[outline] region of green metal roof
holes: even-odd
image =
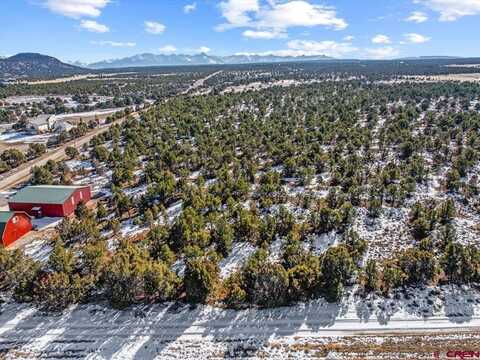
[[[0,211],[0,223],[7,223],[10,218],[15,214],[15,212],[9,211]]]
[[[62,204],[78,189],[82,188],[82,186],[64,186],[42,185],[37,186],[29,186],[24,188],[19,191],[8,200],[9,202],[18,203],[47,204]]]
[[[0,244],[2,240],[5,228],[10,218],[15,214],[14,212],[6,211],[0,211]]]

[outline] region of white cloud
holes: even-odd
[[[224,30],[235,27],[246,27],[260,31],[266,31],[280,33],[285,33],[289,27],[306,27],[323,26],[339,30],[345,29],[348,25],[344,19],[338,17],[335,8],[325,6],[312,4],[306,0],[294,0],[278,2],[275,0],[266,0],[264,4],[259,0],[228,0],[220,3],[220,7],[223,17],[227,20],[227,24],[222,24],[217,27],[218,30]]]
[[[102,46],[121,47],[135,47],[137,43],[133,42],[126,42],[106,41],[91,41],[91,44],[96,45]]]
[[[90,32],[102,33],[106,33],[110,31],[109,27],[105,25],[99,23],[93,20],[82,20],[80,23],[80,27]]]
[[[206,53],[204,54],[211,52],[211,49],[205,46],[203,46],[199,47],[196,51],[196,53]]]
[[[220,3],[220,8],[223,16],[228,22],[228,24],[225,24],[225,28],[232,27],[242,26],[246,26],[253,20],[248,13],[257,12],[261,9],[260,8],[259,0],[228,0]]]
[[[418,23],[422,23],[428,20],[428,16],[424,13],[419,11],[415,11],[411,13],[410,16],[405,19],[405,21]]]
[[[287,43],[287,49],[267,51],[266,52],[248,53],[238,53],[235,55],[250,55],[271,56],[295,57],[302,56],[316,56],[323,55],[333,57],[341,58],[358,51],[358,49],[354,47],[349,43],[330,41],[319,41],[297,40],[292,40]]]
[[[349,36],[345,36],[343,39],[344,41],[349,42],[353,41],[355,38],[354,36],[350,35]]]
[[[177,52],[177,48],[175,46],[171,45],[166,45],[159,49],[158,50],[159,52],[163,54],[172,54]]]
[[[407,33],[409,34],[404,34],[404,37],[407,43],[411,43],[418,44],[427,42],[431,40],[431,38],[420,34],[412,33]]]
[[[166,27],[166,26],[158,22],[152,21],[144,21],[145,31],[151,34],[161,34],[165,31]]]
[[[349,43],[338,42],[334,41],[319,41],[297,40],[293,40],[288,42],[288,48],[294,50],[304,52],[305,55],[323,55],[335,57],[342,57],[350,53],[357,51],[358,49],[354,47]]]
[[[440,21],[453,21],[457,20],[462,17],[476,15],[480,14],[480,0],[414,0],[414,3],[421,4],[425,5],[431,9],[440,13]]]
[[[374,48],[366,49],[365,51],[366,55],[368,58],[377,59],[386,59],[396,57],[399,53],[398,49],[388,46],[389,47]]]
[[[194,3],[185,5],[183,9],[184,13],[188,13],[187,14],[195,11],[197,7],[197,3],[195,1]]]
[[[43,5],[53,12],[69,17],[75,18],[88,17],[96,17],[100,16],[102,9],[110,3],[110,0],[47,0],[43,2]]]
[[[390,38],[387,36],[382,34],[378,34],[371,39],[372,43],[377,44],[390,44],[391,42]]]
[[[305,56],[324,55],[332,57],[342,57],[359,50],[348,43],[341,43],[334,41],[320,41],[298,40],[292,40],[287,43],[288,49],[272,51],[264,54],[265,55],[288,56]]]
[[[242,35],[247,38],[256,39],[269,39],[280,38],[284,38],[287,36],[285,32],[281,32],[273,30],[272,31],[266,30],[245,30]]]
[[[260,16],[259,25],[263,27],[269,27],[283,29],[290,27],[301,26],[305,27],[324,26],[340,30],[344,29],[348,26],[345,20],[338,18],[335,10],[329,7],[318,5],[313,5],[306,1],[295,0],[289,2],[277,4],[272,2],[273,5],[271,9],[260,12]]]

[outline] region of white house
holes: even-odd
[[[57,132],[67,132],[76,127],[75,126],[70,123],[66,121],[57,121],[54,126],[54,131]]]
[[[55,115],[43,114],[28,120],[27,123],[27,130],[33,133],[37,133],[38,134],[48,132],[53,130],[55,125],[56,120]]]

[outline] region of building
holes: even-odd
[[[5,124],[0,124],[0,133],[4,133],[13,129],[14,123],[9,123]]]
[[[75,128],[75,125],[73,125],[70,123],[66,121],[57,121],[54,126],[54,131],[58,133],[59,132],[67,132]]]
[[[0,211],[0,228],[1,240],[3,247],[8,247],[24,235],[32,230],[32,223],[30,217],[26,213],[22,212]]]
[[[41,185],[39,186],[29,186],[24,188],[19,191],[8,200],[8,204],[11,211],[24,211],[29,215],[37,218],[46,217],[67,217],[73,214],[79,203],[87,203],[91,198],[91,191],[89,186],[59,186]]]
[[[49,132],[53,130],[55,125],[56,119],[55,115],[42,114],[34,118],[28,120],[27,123],[27,129],[29,132],[39,134]]]

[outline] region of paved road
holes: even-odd
[[[94,137],[108,130],[112,125],[123,123],[127,117],[124,117],[111,123],[100,126],[83,136],[62,145],[49,151],[41,157],[34,159],[10,171],[0,175],[0,191],[5,191],[22,182],[27,180],[31,175],[32,168],[36,166],[43,166],[50,160],[58,161],[66,158],[65,149],[70,146],[80,149],[83,145],[87,143]],[[139,112],[132,112],[129,116],[139,116]]]

